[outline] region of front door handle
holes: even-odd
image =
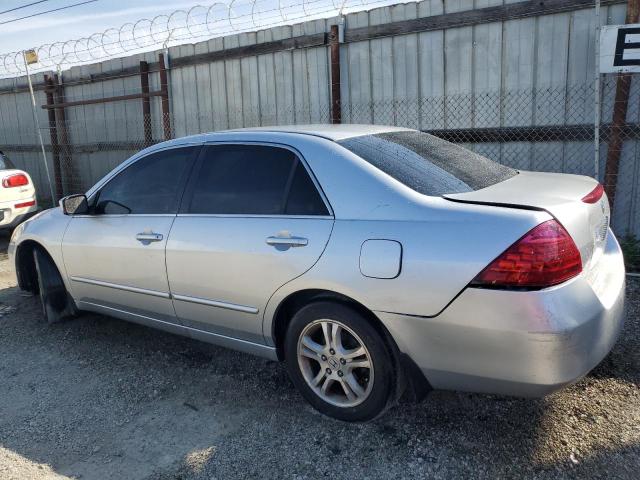
[[[136,235],[136,239],[144,244],[148,244],[152,242],[157,242],[162,240],[163,239],[163,235],[158,233],[148,232],[142,232],[144,233],[139,233]]]
[[[302,247],[308,245],[308,238],[288,236],[286,237],[275,236],[271,236],[266,239],[266,243],[271,246],[280,247]]]

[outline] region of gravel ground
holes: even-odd
[[[590,375],[572,387],[539,401],[437,391],[421,403],[399,405],[375,423],[350,425],[322,417],[303,402],[279,364],[98,315],[85,315],[75,320],[52,326],[43,323],[36,298],[23,295],[15,286],[15,277],[5,255],[0,254],[0,479],[117,478],[168,480],[246,478],[484,478],[507,477],[555,478],[638,478],[640,467],[640,281],[628,281],[628,318],[624,334],[612,353]]]

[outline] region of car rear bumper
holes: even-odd
[[[0,229],[8,229],[13,228],[33,214],[38,210],[37,203],[32,206],[27,207],[15,208],[15,205],[26,202],[35,201],[35,197],[6,202],[0,202]]]
[[[467,288],[439,315],[431,318],[376,312],[391,333],[402,352],[410,356],[418,366],[433,388],[524,396],[543,396],[577,380],[594,368],[611,350],[622,328],[624,316],[625,273],[621,250],[613,234],[609,232],[606,248],[595,265],[574,279],[555,287],[537,291],[508,291]]]

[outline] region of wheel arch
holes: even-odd
[[[418,399],[423,397],[432,387],[419,369],[408,355],[401,352],[393,337],[383,323],[374,312],[358,301],[344,294],[330,290],[310,288],[296,291],[291,293],[281,301],[275,310],[271,327],[271,335],[275,346],[278,359],[284,362],[284,344],[287,328],[295,313],[308,304],[319,301],[329,301],[339,303],[351,307],[366,318],[386,342],[395,366],[400,375],[400,379],[397,383],[397,398],[401,397],[406,390],[410,399]]]
[[[371,321],[381,332],[386,330],[380,321],[373,312],[359,302],[348,296],[337,292],[323,289],[303,289],[291,293],[280,302],[275,311],[271,327],[271,333],[279,359],[284,361],[284,355],[283,351],[284,339],[289,323],[297,311],[306,305],[318,301],[331,301],[350,306],[358,311]]]
[[[51,256],[40,242],[32,239],[26,239],[17,245],[15,256],[15,266],[18,285],[22,290],[28,291],[34,293],[38,293],[37,273],[33,253],[37,248],[45,252],[51,259]]]
[[[19,288],[34,293],[38,293],[38,287],[37,274],[33,252],[37,249],[44,253],[55,267],[63,282],[66,286],[64,271],[49,250],[45,247],[43,243],[37,240],[28,238],[22,241],[16,246],[15,255],[15,269]]]

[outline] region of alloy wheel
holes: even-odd
[[[341,407],[353,407],[362,403],[369,397],[374,381],[374,369],[370,354],[365,345],[355,332],[342,323],[335,320],[321,319],[311,323],[304,328],[299,337],[297,348],[298,363],[303,376],[309,387],[323,400],[333,405]]]

